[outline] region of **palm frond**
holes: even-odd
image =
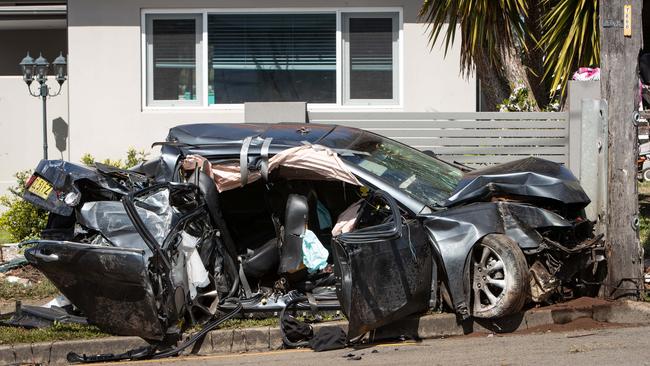
[[[544,78],[551,81],[551,95],[555,95],[558,91],[562,97],[565,95],[567,83],[573,71],[582,66],[599,65],[600,58],[598,0],[545,0],[545,4],[550,10],[542,16],[541,23],[544,34],[539,41],[539,46],[545,50],[544,69]]]
[[[499,65],[499,54],[516,44],[525,48],[527,33],[525,21],[527,14],[527,4],[525,0],[425,0],[420,12],[420,18],[428,24],[430,31],[429,35],[431,44],[434,45],[442,39],[446,56],[457,37],[456,31],[460,29],[461,47],[461,68],[466,73],[471,72],[475,65],[476,57],[481,54],[487,55],[490,63],[495,66]]]

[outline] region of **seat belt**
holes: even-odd
[[[268,181],[268,172],[269,166],[268,162],[269,154],[269,149],[273,138],[266,138],[263,143],[262,145],[260,154],[262,159],[261,162],[261,168],[260,166],[261,175],[264,180],[264,181]]]
[[[241,286],[243,287],[245,294],[246,298],[251,298],[252,294],[252,291],[246,277],[243,269],[243,265],[242,258],[238,256],[239,262],[239,274]]]
[[[245,186],[248,182],[248,154],[251,142],[253,137],[249,136],[244,139],[242,145],[240,153],[240,163],[241,187]]]
[[[310,291],[306,291],[305,295],[306,295],[311,311],[317,321],[322,321],[322,317],[318,312],[318,308],[316,300],[312,292]]]

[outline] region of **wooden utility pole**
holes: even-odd
[[[636,175],[636,163],[638,155],[637,127],[634,118],[639,103],[638,90],[638,58],[642,43],[642,0],[600,0],[601,86],[601,94],[608,104],[608,126],[609,130],[608,155],[608,204],[606,224],[606,247],[608,259],[608,274],[605,281],[604,294],[606,298],[636,297],[643,285],[643,251],[639,244],[638,225],[638,197]]]

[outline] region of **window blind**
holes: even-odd
[[[208,17],[208,33],[211,68],[222,70],[295,70],[334,71],[336,67],[336,14],[215,14]]]
[[[393,67],[393,19],[389,18],[351,18],[349,28],[350,36],[350,65],[352,71],[390,71]]]
[[[196,25],[194,19],[154,19],[152,24],[153,32],[153,60],[155,68],[188,69],[194,69],[196,65]]]

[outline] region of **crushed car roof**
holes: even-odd
[[[312,144],[319,144],[330,148],[343,149],[347,148],[365,131],[345,126],[304,123],[255,124],[245,123],[233,124],[229,123],[219,124],[209,124],[192,124],[182,125],[171,128],[167,140],[190,145],[196,145],[230,143],[241,143],[246,137],[255,137],[263,139],[272,138],[275,144],[284,144],[292,146],[300,145],[305,142]]]

